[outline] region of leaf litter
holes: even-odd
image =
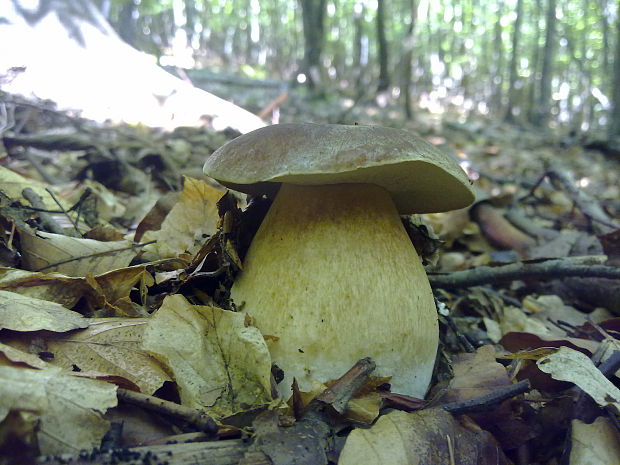
[[[248,205],[199,175],[206,156],[235,134],[185,128],[167,133],[136,127],[85,126],[90,142],[76,128],[68,131],[62,144],[40,132],[36,145],[59,153],[46,165],[46,177],[20,160],[15,137],[0,153],[6,162],[0,170],[0,253],[0,372],[1,456],[6,464],[13,457],[69,453],[54,463],[100,448],[119,427],[113,447],[133,447],[137,458],[153,453],[183,456],[184,450],[225,450],[238,464],[263,459],[281,463],[379,463],[510,463],[526,455],[530,463],[552,464],[563,458],[571,463],[619,463],[617,420],[619,351],[620,279],[611,277],[618,264],[618,205],[617,162],[578,146],[565,149],[543,137],[492,124],[473,128],[448,121],[440,134],[421,114],[417,130],[464,160],[481,193],[479,202],[468,210],[403,219],[418,250],[422,253],[441,310],[442,342],[433,388],[424,401],[389,392],[389,379],[371,378],[372,367],[351,372],[331,386],[319,386],[311,393],[295,392],[290,406],[272,396],[276,378],[262,334],[230,303],[229,290],[253,235],[268,206],[268,199],[253,199]],[[148,446],[190,434],[203,434],[200,445]],[[217,421],[215,430],[205,431],[195,415]],[[521,267],[518,277],[501,277],[505,266]],[[112,457],[110,451],[87,455],[93,463]],[[472,271],[483,267],[490,270],[471,285]],[[591,267],[589,277],[581,277],[576,266]],[[441,284],[444,275],[458,278],[455,284]],[[159,400],[169,402],[155,412],[151,406]],[[18,146],[27,151],[30,138],[22,138]],[[119,389],[147,396],[142,401]],[[29,187],[40,200],[21,193]],[[80,138],[79,150],[66,141]],[[353,114],[363,122],[368,114]]]

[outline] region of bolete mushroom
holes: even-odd
[[[278,124],[259,129],[228,142],[209,157],[203,171],[229,188],[251,194],[277,194],[249,248],[242,271],[232,287],[231,295],[239,310],[249,314],[267,338],[273,360],[284,372],[284,379],[278,389],[282,396],[290,395],[292,379],[296,379],[302,392],[310,389],[313,381],[325,382],[340,377],[360,358],[372,357],[377,364],[376,375],[390,377],[393,392],[423,397],[430,382],[438,345],[438,324],[433,296],[424,268],[401,222],[399,214],[447,211],[465,207],[475,200],[469,179],[454,160],[423,140],[403,130],[382,127],[308,124]]]

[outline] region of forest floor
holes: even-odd
[[[425,401],[396,395],[371,376],[372,367],[361,363],[329,390],[316,392],[314,402],[300,395],[289,409],[272,397],[269,358],[260,332],[248,339],[245,315],[230,311],[229,289],[266,207],[258,201],[246,209],[244,197],[229,193],[202,175],[202,163],[217,148],[238,134],[232,131],[217,132],[207,127],[161,131],[139,126],[99,125],[5,95],[0,99],[6,122],[0,133],[0,329],[0,418],[4,418],[0,440],[0,463],[32,463],[39,454],[48,454],[47,463],[191,463],[335,463],[344,446],[339,464],[369,463],[542,464],[620,463],[619,427],[620,311],[620,157],[585,147],[580,141],[529,128],[521,128],[484,117],[465,118],[455,108],[440,116],[419,110],[411,122],[402,118],[399,107],[334,97],[312,101],[295,92],[286,95],[273,91],[271,107],[253,95],[241,103],[281,121],[375,124],[409,129],[453,156],[475,182],[478,200],[465,210],[403,218],[424,261],[438,304],[442,345],[432,388]]]

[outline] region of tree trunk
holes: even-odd
[[[550,115],[552,86],[553,61],[555,53],[556,4],[556,0],[548,0],[546,20],[546,33],[543,60],[540,84],[539,100],[534,122],[538,127],[546,126]]]
[[[533,21],[535,31],[534,42],[533,40],[534,45],[532,55],[531,70],[530,74],[532,78],[528,84],[527,121],[533,121],[536,109],[536,99],[537,91],[535,83],[535,79],[539,72],[540,63],[540,29],[538,26],[540,16],[542,12],[542,5],[541,0],[536,0],[536,8]]]
[[[134,47],[137,47],[136,40],[136,32],[135,13],[138,6],[133,2],[126,2],[121,8],[118,16],[117,29],[120,36],[125,42]]]
[[[503,105],[503,94],[502,89],[504,80],[503,73],[504,68],[503,65],[504,59],[503,50],[502,31],[501,20],[503,13],[503,1],[501,0],[500,1],[497,6],[494,33],[494,44],[493,63],[491,70],[492,79],[495,87],[491,98],[492,104],[496,111],[500,111]]]
[[[612,102],[612,109],[610,113],[609,140],[613,139],[620,138],[620,15],[616,15],[616,39],[614,59],[613,85]],[[620,13],[620,0],[618,3],[618,10]]]
[[[355,41],[354,58],[354,67],[356,74],[356,91],[359,95],[364,92],[366,83],[365,74],[366,76],[366,68],[368,64],[368,38],[364,30],[364,22],[365,6],[364,2],[359,1],[354,4],[353,16],[354,20]]]
[[[377,92],[382,92],[387,90],[390,84],[390,79],[388,67],[388,48],[385,30],[385,5],[384,0],[377,0],[377,13],[376,20],[378,45],[379,71],[379,82],[377,88]]]
[[[512,48],[510,64],[510,72],[507,110],[505,118],[509,122],[515,122],[515,108],[517,97],[517,92],[516,85],[518,74],[518,67],[517,63],[519,52],[519,46],[521,25],[523,13],[523,0],[518,0],[516,7],[516,16],[514,26],[512,41]]]
[[[321,85],[321,56],[324,39],[324,21],[326,0],[300,0],[302,9],[304,44],[304,57],[300,71],[305,75],[309,88],[314,91]]]
[[[407,119],[412,119],[413,115],[411,97],[412,65],[414,41],[414,34],[417,17],[417,4],[416,0],[410,0],[409,6],[410,14],[410,21],[407,27],[406,35],[404,44],[405,48],[405,52],[403,60],[401,92],[404,97],[404,108]]]

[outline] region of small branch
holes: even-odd
[[[526,279],[538,279],[549,280],[570,277],[590,277],[614,279],[620,279],[620,267],[607,266],[598,264],[592,265],[577,263],[570,259],[551,259],[541,262],[520,262],[502,266],[492,267],[484,266],[468,270],[450,273],[428,275],[432,287],[445,289],[469,287],[485,284],[496,284],[510,281]]]
[[[602,374],[608,378],[614,375],[620,368],[620,350],[615,350],[612,354],[608,359],[601,363],[598,367]]]
[[[476,398],[458,402],[447,403],[440,407],[452,414],[463,414],[482,411],[486,411],[491,409],[496,405],[506,400],[526,392],[530,390],[530,383],[527,379],[506,387]]]
[[[370,358],[365,358],[360,360],[349,370],[332,385],[326,389],[314,399],[316,400],[331,405],[337,412],[342,413],[345,409],[348,402],[365,383],[369,378],[376,366],[375,362]]]
[[[561,169],[557,163],[551,165],[551,169],[546,173],[552,183],[561,188],[566,192],[577,207],[589,220],[594,231],[598,234],[608,233],[613,230],[620,228],[620,225],[616,224],[605,212],[601,207],[598,202],[583,190],[578,189],[575,181],[569,173]]]
[[[81,237],[77,222],[73,220],[66,209],[64,209],[64,208],[56,197],[53,193],[49,188],[46,188],[46,190],[51,197],[57,205],[63,212],[64,214],[72,224],[74,228],[76,237]]]
[[[119,400],[136,405],[149,410],[164,414],[186,422],[192,425],[199,431],[207,433],[209,435],[213,436],[218,432],[218,427],[215,421],[203,411],[187,407],[155,397],[131,391],[120,387],[117,392]]]
[[[65,235],[66,233],[64,229],[60,226],[50,214],[44,211],[45,205],[42,198],[31,188],[24,188],[21,195],[32,204],[31,205],[39,211],[38,217],[44,230],[57,234]]]

